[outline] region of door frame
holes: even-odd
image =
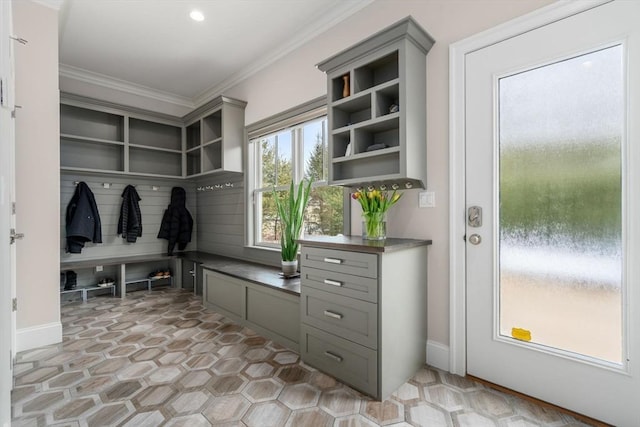
[[[464,238],[466,231],[466,170],[465,155],[466,143],[465,132],[466,124],[465,79],[466,55],[473,52],[612,1],[606,0],[571,1],[561,0],[495,27],[454,43],[449,46],[449,188],[450,192],[449,209],[449,257],[450,307],[449,372],[462,376],[466,375],[466,245]]]

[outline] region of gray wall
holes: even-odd
[[[196,188],[200,187],[213,186],[214,190],[196,191],[197,205],[196,215],[198,219],[198,250],[207,252],[256,262],[269,265],[280,266],[280,250],[271,251],[249,248],[244,246],[245,199],[244,176],[238,173],[230,174],[216,175],[197,183]],[[224,186],[220,189],[215,189],[215,184]],[[234,187],[226,187],[229,182]]]
[[[196,199],[193,183],[188,181],[170,180],[156,180],[152,178],[140,177],[125,177],[62,174],[60,185],[60,235],[59,244],[61,261],[72,260],[79,260],[120,256],[167,253],[167,240],[157,238],[163,213],[170,202],[171,189],[175,186],[182,186],[187,192],[187,207],[194,219],[194,230],[191,243],[187,245],[186,250],[196,250],[197,246]],[[103,243],[99,244],[87,243],[81,254],[70,254],[65,252],[66,244],[65,214],[67,206],[75,190],[75,181],[85,181],[95,195],[101,219]],[[137,243],[127,243],[125,239],[117,234],[117,227],[122,200],[121,195],[123,190],[128,184],[135,185],[138,193],[141,198],[140,205],[143,223],[143,235],[137,239]],[[103,182],[112,184],[110,188],[103,188]],[[152,186],[157,186],[157,191],[152,190]]]

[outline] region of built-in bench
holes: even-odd
[[[202,268],[203,303],[206,307],[222,314],[240,324],[246,326],[263,336],[294,350],[299,351],[300,325],[300,278],[284,279],[280,274],[280,268],[255,263],[226,257],[197,252],[183,254],[188,259],[200,264]]]
[[[145,283],[148,290],[151,290],[152,284],[160,280],[167,280],[170,286],[175,286],[174,277],[180,277],[180,266],[179,257],[160,254],[153,254],[149,255],[126,256],[95,259],[75,261],[75,260],[60,262],[60,272],[90,269],[96,269],[97,267],[114,266],[119,266],[116,280],[113,285],[103,286],[96,285],[80,286],[70,290],[62,290],[60,294],[80,293],[83,301],[86,302],[88,297],[88,292],[100,290],[111,290],[112,295],[116,296],[116,286],[120,291],[120,297],[125,298],[128,285]],[[172,269],[173,274],[169,277],[151,277],[131,278],[127,279],[126,266],[132,264],[158,262],[165,261],[172,264]]]
[[[176,287],[181,287],[182,259],[198,264],[202,282],[203,304],[208,308],[222,314],[240,324],[248,327],[265,337],[294,350],[299,351],[300,323],[300,278],[285,279],[281,276],[279,268],[242,260],[200,252],[185,252],[174,256],[152,255],[128,256],[78,261],[61,261],[61,271],[93,269],[99,266],[119,266],[119,272],[116,284],[108,287],[92,286],[78,288],[61,293],[80,292],[85,303],[88,292],[100,289],[111,289],[114,296],[118,285],[122,299],[126,296],[127,285],[146,282],[149,291],[155,278],[127,279],[126,267],[131,264],[164,261],[172,262],[174,276],[178,278]],[[171,285],[175,284],[172,277],[170,281]]]

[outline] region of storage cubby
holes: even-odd
[[[400,142],[399,139],[399,119],[396,115],[395,119],[380,121],[365,127],[359,128],[354,130],[354,143],[352,148],[354,154],[365,152],[374,152],[369,150],[370,147],[376,145],[383,144],[387,147],[398,147]]]
[[[197,147],[201,145],[201,133],[200,120],[186,127],[186,146],[187,150]]]
[[[426,187],[426,56],[434,41],[410,16],[317,65],[320,70],[327,73],[329,140],[329,183],[354,187],[372,184],[398,184],[404,186],[408,183],[415,187]],[[342,97],[344,75],[350,75],[350,96]],[[346,146],[351,143],[351,155],[345,156]]]
[[[182,149],[182,128],[178,126],[173,126],[130,117],[129,122],[129,144],[140,145],[180,151]]]
[[[390,54],[354,69],[353,93],[355,94],[393,80],[399,78],[399,54],[397,50]]]
[[[206,144],[206,143],[220,139],[222,136],[222,109],[210,115],[205,117],[204,117],[202,121],[203,127],[203,143]]]
[[[383,180],[390,176],[394,176],[400,173],[399,164],[399,151],[396,149],[390,149],[374,155],[367,153],[360,155],[354,155],[351,159],[343,161],[338,161],[334,163],[334,178],[338,181],[343,181],[357,179],[363,176],[370,176],[373,170],[378,177]]]
[[[350,97],[341,102],[334,105],[332,109],[333,119],[333,124],[332,129],[335,130],[346,126],[350,126],[368,120],[372,119],[371,110],[371,95],[366,96]]]
[[[344,84],[345,86],[344,77],[349,75],[349,95],[351,95],[351,78],[350,73],[346,73],[339,77],[333,78],[329,89],[329,95],[332,101],[336,101],[345,98],[344,93]]]
[[[150,175],[182,177],[182,170],[181,163],[182,155],[180,152],[176,152],[153,150],[135,147],[130,147],[129,152],[129,172],[134,173],[138,173]]]
[[[194,150],[187,153],[187,157],[186,161],[187,165],[187,174],[188,176],[200,174],[201,172],[201,153],[200,148]]]
[[[332,138],[333,144],[333,158],[338,158],[343,157],[347,155],[346,150],[348,145],[350,141],[351,132],[349,130],[334,134]],[[349,155],[353,154],[353,147],[351,147]]]
[[[88,169],[102,171],[124,172],[124,143],[109,143],[75,139],[67,137],[61,137],[60,144],[60,160],[62,168],[83,169]]]
[[[399,84],[396,83],[376,91],[374,106],[375,104],[374,117],[380,117],[399,112]],[[391,110],[392,106],[397,107],[395,112]]]
[[[222,168],[222,142],[215,142],[207,145],[203,147],[203,172],[206,172],[218,170]]]
[[[60,130],[61,134],[102,140],[124,142],[124,116],[101,111],[82,108],[70,105],[62,104],[60,108]]]

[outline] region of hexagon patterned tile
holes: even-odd
[[[298,354],[204,308],[200,299],[185,291],[167,288],[127,293],[127,299],[96,297],[85,303],[67,303],[62,306],[63,343],[17,354],[12,399],[12,426],[177,426],[194,427],[216,425],[239,426],[397,426],[577,426],[581,424],[569,416],[487,388],[479,383],[425,366],[383,402],[377,402],[301,362]]]

